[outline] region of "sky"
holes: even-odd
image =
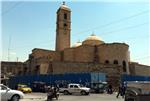
[[[150,52],[149,48],[150,40],[149,21],[150,7],[150,2],[147,0],[133,0],[131,3],[131,0],[93,0],[95,1],[89,0],[75,0],[77,1],[69,0],[65,0],[67,5],[71,10],[71,45],[72,45],[80,40],[81,41],[85,40],[89,36],[93,33],[98,36],[106,43],[111,43],[116,42],[125,43],[129,45],[130,57],[131,62],[137,62],[141,64],[150,65]],[[56,22],[56,12],[62,3],[62,0],[53,1],[51,0],[25,0],[27,1],[20,0],[16,1],[12,0],[3,0],[1,3],[1,51],[1,60],[6,61],[21,61],[23,62],[27,60],[30,53],[32,53],[32,49],[39,48],[51,50],[55,50],[55,46]]]

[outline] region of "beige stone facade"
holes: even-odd
[[[34,71],[36,66],[41,66],[41,64],[48,64],[48,66],[50,62],[60,62],[64,63],[71,62],[74,64],[79,63],[95,63],[113,65],[121,66],[123,72],[125,73],[129,73],[128,66],[129,58],[128,45],[127,45],[123,43],[113,43],[109,44],[105,43],[97,46],[87,45],[82,45],[78,47],[76,47],[64,49],[65,50],[60,52],[56,51],[53,51],[41,49],[35,49],[33,50],[31,55],[29,56],[32,56],[32,67],[31,71]],[[59,67],[61,68],[61,64]],[[68,67],[69,67],[72,69],[69,65]],[[55,68],[55,66],[52,67]],[[86,70],[87,69],[83,68],[84,69]],[[55,71],[52,72],[55,73]],[[80,71],[79,68],[78,70]],[[81,67],[80,69],[82,69]],[[65,69],[64,70],[65,72]]]
[[[19,71],[25,72],[23,73],[26,74],[57,74],[72,73],[93,72],[99,72],[106,73],[107,77],[107,81],[113,85],[117,84],[118,83],[120,79],[119,79],[121,74],[126,74],[150,76],[150,67],[148,66],[141,65],[136,63],[130,63],[130,58],[129,45],[122,43],[116,42],[118,43],[108,43],[103,41],[100,37],[93,34],[82,41],[84,42],[79,42],[75,43],[72,47],[70,47],[71,21],[71,9],[64,4],[60,6],[60,7],[57,11],[56,33],[56,50],[49,50],[36,48],[31,51],[33,52],[29,55],[29,59],[25,62],[24,61],[25,66],[19,63],[15,64],[16,65],[9,63],[3,63],[2,65],[2,69],[3,73],[10,72],[14,73],[15,74]],[[9,65],[11,64],[12,66]]]
[[[57,11],[57,15],[56,30],[56,51],[61,51],[65,49],[65,48],[69,48],[70,46],[70,38],[71,24],[71,10],[64,4],[63,3]]]
[[[130,74],[133,75],[146,76],[150,76],[150,66],[143,65],[135,62],[132,62],[128,65],[130,65],[129,68],[130,66],[129,71],[130,69]]]
[[[90,62],[92,63],[84,62],[53,62],[53,73],[56,74],[72,73],[82,73],[93,72],[97,72],[106,73],[107,75],[107,82],[108,82],[114,86],[117,84],[119,84],[120,77],[123,72],[122,69],[122,67],[114,64],[104,64],[96,63]]]
[[[70,47],[70,40],[71,20],[71,9],[64,4],[62,4],[57,11],[56,36],[56,51],[41,49],[36,49],[38,48],[33,49],[31,54],[29,55],[29,59],[27,63],[28,64],[30,73],[36,74],[38,73],[43,74],[47,74],[51,73],[55,74],[60,73],[72,73],[83,72],[102,71],[110,74],[108,70],[114,69],[115,73],[113,74],[122,73],[128,73],[129,75],[129,66],[128,64],[130,60],[129,47],[127,44],[123,43],[107,43],[103,41],[100,37],[95,35],[94,33],[81,42],[77,42],[73,47]],[[106,68],[109,67],[111,68]]]
[[[26,71],[24,71],[28,68],[25,68],[24,64],[21,62],[14,62],[2,61],[1,64],[1,74],[5,75],[8,76],[6,75],[11,76],[21,74],[25,74]]]

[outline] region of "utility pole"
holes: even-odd
[[[17,63],[19,59],[17,56]]]
[[[8,62],[10,59],[10,50],[11,40],[11,36],[9,37],[8,50]]]

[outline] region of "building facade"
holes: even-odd
[[[1,74],[6,75],[11,75],[9,76],[14,75],[23,74],[24,68],[25,67],[23,63],[24,62],[14,62],[2,61],[1,64]],[[27,69],[27,68],[26,67],[26,69]]]
[[[144,76],[150,76],[150,66],[140,64],[135,62],[131,62],[130,64],[129,62],[129,70],[131,75],[135,75]]]
[[[55,74],[74,73],[78,73],[97,72],[106,73],[107,77],[107,81],[113,85],[118,84],[121,76],[123,74],[142,75],[146,76],[150,74],[150,66],[146,66],[135,63],[131,63],[130,60],[130,56],[129,47],[130,46],[125,43],[114,42],[112,43],[108,43],[104,41],[98,36],[97,37],[94,33],[81,42],[78,42],[71,46],[70,44],[71,42],[71,9],[63,3],[59,8],[57,11],[56,32],[56,41],[55,50],[50,50],[35,48],[33,49],[31,54],[29,54],[29,58],[26,62],[22,63],[17,62],[19,63],[13,62],[15,63],[9,63],[3,62],[2,65],[2,73],[8,73],[10,72],[14,74],[24,74],[22,75],[29,74]]]
[[[57,15],[56,30],[56,37],[57,35],[56,40],[56,51],[61,51],[65,49],[65,48],[69,48],[70,46],[70,39],[71,23],[71,12],[70,8],[67,7],[64,2],[63,3],[57,11]]]
[[[32,52],[29,56],[29,58],[26,62],[26,63],[28,67],[28,72],[31,74],[54,74],[75,73],[95,72],[99,72],[106,73],[108,78],[107,80],[113,84],[114,81],[114,83],[119,82],[121,73],[122,74],[129,74],[129,64],[128,64],[130,60],[129,47],[127,44],[123,43],[108,43],[104,42],[101,38],[95,35],[94,33],[88,37],[82,42],[78,42],[76,43],[72,46],[70,46],[71,22],[71,9],[63,3],[59,8],[57,11],[56,32],[56,47],[55,51],[36,48],[32,50]]]

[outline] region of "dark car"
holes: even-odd
[[[47,89],[46,88],[47,86],[45,82],[36,82],[38,81],[32,83],[32,91],[35,92],[46,92]]]
[[[92,94],[93,93],[104,93],[106,91],[107,83],[105,82],[94,82],[96,83],[91,83],[90,86]]]

